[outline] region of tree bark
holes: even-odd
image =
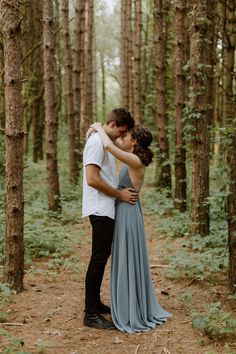
[[[141,124],[141,52],[142,40],[141,36],[142,32],[142,2],[141,0],[137,0],[134,2],[135,12],[135,29],[134,36],[135,40],[134,57],[134,111],[134,115],[136,123]]]
[[[3,50],[3,46],[0,42],[0,127],[3,128],[5,127],[5,107],[4,90],[4,67]]]
[[[214,89],[213,95],[214,99],[213,108],[213,123],[215,130],[213,133],[214,135],[213,139],[214,143],[213,149],[214,157],[215,161],[219,161],[224,154],[220,154],[220,150],[222,150],[222,141],[221,130],[220,130],[223,126],[223,108],[222,110],[224,100],[223,97],[224,96],[222,88],[223,69],[222,62],[223,57],[224,46],[219,46],[221,47],[215,45],[215,69],[213,85]],[[214,9],[215,13],[214,26],[215,28],[214,33],[214,41],[216,41],[218,37],[222,35],[223,23],[223,18],[220,14],[224,13],[222,1],[217,3],[216,9]]]
[[[192,5],[192,8],[190,48],[191,83],[192,89],[191,96],[192,100],[191,104],[192,108],[191,116],[192,124],[195,136],[192,137],[192,181],[191,204],[191,235],[199,234],[204,236],[209,234],[209,206],[207,202],[209,195],[209,143],[208,120],[207,93],[207,35],[208,33],[207,0],[200,0]]]
[[[185,77],[184,73],[183,68],[185,64],[185,29],[184,25],[185,11],[185,0],[175,0],[174,4],[175,12],[175,102],[176,124],[175,154],[175,198],[174,202],[175,208],[183,212],[186,210],[186,151],[184,138],[183,123],[183,110],[185,106]]]
[[[63,56],[62,52],[61,37],[61,33],[58,29],[61,27],[60,8],[61,4],[61,0],[54,0],[54,4],[55,14],[54,19],[55,37],[55,75],[56,73],[55,85],[57,105],[57,109],[58,113],[57,116],[57,120],[61,116],[62,110],[63,99],[62,98],[63,85],[62,80],[62,56]]]
[[[92,122],[93,118],[93,46],[94,14],[94,0],[90,0],[86,3],[85,22],[85,60],[83,88],[82,105],[82,125],[83,139],[87,130]]]
[[[120,78],[121,84],[121,98],[122,106],[127,109],[129,108],[129,84],[128,77],[129,79],[128,62],[128,48],[127,27],[127,10],[126,12],[127,4],[127,0],[121,0],[121,37],[120,41],[121,45],[120,50],[121,63],[120,72],[121,80]]]
[[[60,200],[59,181],[57,159],[57,134],[58,122],[56,114],[56,103],[55,80],[55,66],[54,49],[55,47],[53,29],[54,22],[53,21],[53,0],[43,0],[43,46],[44,68],[44,80],[45,102],[45,120],[46,142],[46,154],[47,170],[48,192],[48,204],[49,210],[56,211],[60,209]]]
[[[22,114],[22,102],[21,91],[22,87],[21,68],[21,51],[20,4],[19,0],[11,1],[11,6],[9,6],[9,1],[2,0],[0,4],[1,23],[3,37],[4,53],[5,87],[5,103],[6,123],[5,127],[6,145],[6,205],[5,209],[6,215],[6,234],[5,253],[4,276],[4,282],[8,283],[18,292],[23,290],[24,260],[24,246],[23,239],[24,217],[23,186],[23,140],[24,134],[22,130],[23,123]]]
[[[106,115],[106,77],[105,62],[105,58],[103,53],[100,53],[100,62],[101,66],[102,82],[102,115],[105,119]]]
[[[44,114],[43,89],[42,76],[43,78],[43,49],[41,44],[32,54],[33,62],[32,72],[34,79],[32,85],[32,93],[33,93],[31,109],[32,115],[33,137],[33,161],[36,162],[43,159],[43,137],[44,125],[43,118]],[[33,16],[34,36],[33,40],[37,43],[42,43],[43,35],[42,37],[43,29],[43,0],[36,0],[33,9]]]
[[[23,84],[22,89],[23,107],[24,130],[29,133],[32,123],[32,118],[31,103],[33,100],[33,81],[34,83],[33,70],[34,64],[32,56],[29,56],[22,64]],[[34,11],[33,13],[34,6],[28,7],[26,3],[21,2],[20,7],[22,19],[23,17],[25,21],[22,21],[22,54],[24,58],[28,52],[32,45],[34,38],[35,31],[34,20]],[[24,155],[27,156],[29,152],[29,135],[25,133],[24,140]]]
[[[226,78],[225,80],[226,98],[226,122],[232,130],[231,144],[228,151],[228,161],[230,181],[228,201],[228,236],[229,258],[229,287],[232,292],[236,294],[236,113],[236,95],[234,91],[236,81],[234,77],[235,70],[234,57],[236,43],[235,28],[235,22],[236,18],[235,13],[236,9],[236,5],[234,0],[227,1],[225,24],[226,22],[225,29],[227,41],[225,50],[226,52],[226,70],[225,74]]]
[[[69,19],[69,15],[68,0],[62,0],[62,16],[64,47],[64,56],[65,78],[66,100],[67,123],[68,129],[69,153],[69,178],[72,183],[77,183],[77,162],[75,148],[76,150],[75,139],[75,126],[74,117],[73,94],[72,69],[71,45],[70,44]]]
[[[168,129],[168,121],[166,111],[166,40],[165,42],[166,34],[164,37],[164,20],[163,5],[162,0],[156,0],[155,5],[156,3],[156,76],[157,106],[156,120],[157,126],[157,139],[160,151],[160,155],[159,162],[161,166],[161,171],[157,183],[158,187],[166,187],[171,188],[171,169],[169,161]]]
[[[127,57],[128,68],[128,72],[129,92],[129,110],[133,115],[134,109],[134,89],[133,68],[133,38],[132,17],[132,0],[125,0],[127,1],[126,5],[127,17],[127,30],[126,34],[127,42],[127,53],[128,59]]]
[[[82,118],[81,120],[82,112],[82,103],[83,91],[85,76],[85,0],[76,0],[75,31],[75,50],[74,67],[73,71],[74,75],[74,86],[73,90],[74,102],[74,108],[76,131],[76,140],[77,162],[77,167],[79,172],[80,161],[82,163],[81,144],[81,140]]]

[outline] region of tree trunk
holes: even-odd
[[[166,111],[166,43],[163,29],[164,27],[164,20],[163,7],[162,0],[156,0],[156,67],[156,79],[157,101],[157,111],[156,115],[157,129],[157,138],[160,151],[160,155],[159,162],[161,166],[161,171],[157,183],[158,187],[166,187],[171,188],[171,169],[169,161],[168,131],[168,121]]]
[[[29,132],[32,124],[31,103],[33,100],[33,85],[34,79],[33,70],[34,64],[32,55],[26,56],[32,47],[32,43],[34,40],[35,29],[34,20],[34,5],[29,7],[28,7],[26,3],[21,2],[20,6],[22,19],[23,17],[25,21],[22,21],[22,52],[23,58],[28,57],[22,62],[23,84],[22,88],[23,104],[23,109],[24,131]],[[24,139],[24,155],[27,156],[29,151],[29,134],[25,134]]]
[[[4,68],[3,51],[3,47],[1,43],[0,44],[0,128],[4,128],[5,126],[5,108],[4,91]]]
[[[141,36],[142,30],[142,2],[141,0],[137,0],[134,2],[135,10],[135,31],[134,35],[135,39],[134,60],[134,111],[134,115],[136,123],[140,124],[141,122],[141,52],[142,40]]]
[[[97,54],[96,39],[96,35],[95,31],[96,27],[94,21],[94,7],[93,9],[93,18],[92,37],[92,59],[93,57],[92,64],[92,96],[91,94],[92,102],[92,122],[96,121],[97,113],[97,74],[96,76],[97,70]]]
[[[143,71],[142,92],[142,100],[143,116],[152,118],[156,117],[156,101],[154,97],[156,96],[156,27],[157,23],[154,8],[155,10],[155,4],[153,1],[149,6],[147,10],[146,21],[146,27],[144,31],[145,35],[144,40],[142,60]]]
[[[93,91],[94,83],[94,78],[93,74],[94,70],[94,37],[95,39],[94,32],[94,0],[89,0],[88,22],[88,49],[87,53],[88,73],[88,81],[87,102],[87,111],[88,123],[89,125],[93,123],[94,101],[94,94],[93,96],[94,90]]]
[[[126,8],[127,14],[127,52],[128,60],[127,58],[128,66],[128,72],[129,92],[129,110],[133,115],[134,109],[134,90],[133,69],[133,38],[132,17],[132,0],[127,0]]]
[[[149,77],[148,73],[150,68],[148,68],[148,59],[150,54],[148,49],[149,39],[149,28],[150,16],[149,12],[147,12],[144,23],[144,28],[143,33],[144,31],[143,49],[142,62],[141,60],[142,66],[143,80],[141,85],[142,89],[141,91],[142,111],[141,116],[145,115],[147,102],[149,82]]]
[[[54,46],[55,47],[53,29],[53,0],[43,0],[43,41],[44,73],[44,80],[45,102],[45,120],[46,142],[47,179],[48,181],[48,205],[50,210],[55,211],[60,210],[60,200],[59,181],[57,161],[57,130],[58,126],[56,112],[56,103],[55,80],[55,69]]]
[[[219,46],[221,47],[215,45],[215,53],[216,57],[214,78],[213,84],[214,90],[213,95],[214,99],[213,110],[213,122],[215,130],[213,133],[214,135],[213,139],[214,143],[213,150],[215,162],[219,161],[222,158],[223,154],[220,154],[220,150],[222,150],[222,141],[221,130],[220,130],[223,126],[223,104],[224,100],[223,98],[224,94],[222,88],[223,68],[222,61],[223,57],[224,46]],[[224,13],[222,1],[219,1],[215,10],[215,20],[214,18],[215,28],[214,41],[216,41],[218,37],[222,35],[223,22],[223,18],[220,14]]]
[[[209,195],[209,143],[208,120],[207,93],[207,36],[208,32],[207,23],[207,0],[200,0],[193,4],[192,8],[190,48],[191,81],[192,91],[191,95],[192,101],[192,109],[191,116],[193,129],[195,134],[192,138],[192,182],[191,205],[191,235],[199,234],[204,236],[209,234],[209,206],[207,202]]]
[[[101,72],[102,76],[102,115],[105,119],[106,115],[106,76],[105,65],[105,61],[104,54],[102,53],[100,53]]]
[[[44,113],[43,90],[43,85],[42,81],[43,73],[43,49],[41,44],[32,54],[33,60],[33,65],[32,72],[34,79],[32,84],[32,88],[33,96],[31,108],[32,115],[33,137],[33,161],[36,162],[39,160],[43,159],[43,136],[44,126],[43,119]],[[42,35],[43,31],[43,0],[36,0],[33,9],[34,11],[33,13],[34,37],[35,44],[42,43],[43,37]]]
[[[176,0],[174,4],[175,10],[175,101],[176,123],[175,157],[175,198],[174,202],[175,208],[183,212],[186,210],[186,151],[184,138],[183,125],[183,111],[185,104],[185,77],[184,73],[183,68],[185,64],[185,29],[184,25],[185,11],[185,0]]]
[[[72,183],[77,183],[77,162],[75,148],[76,148],[75,143],[75,127],[74,116],[73,95],[72,72],[72,66],[71,47],[70,43],[69,22],[69,15],[68,0],[62,0],[62,16],[64,47],[64,56],[65,78],[66,100],[67,122],[68,130],[69,152],[69,178]]]
[[[235,85],[234,74],[235,63],[234,65],[234,56],[236,43],[235,32],[234,34],[236,15],[235,17],[236,5],[234,0],[227,1],[225,24],[226,23],[225,29],[227,41],[225,50],[226,52],[226,69],[225,78],[226,100],[226,121],[233,131],[231,145],[228,152],[228,162],[230,177],[230,184],[229,189],[230,193],[228,197],[228,235],[229,257],[229,287],[232,292],[236,293],[236,124],[235,120],[236,104],[236,95],[234,92]]]
[[[22,80],[21,75],[21,30],[20,26],[21,20],[20,16],[19,1],[11,1],[11,6],[9,6],[9,1],[2,0],[0,4],[1,21],[3,38],[4,52],[5,88],[5,103],[6,123],[5,127],[6,143],[6,212],[6,240],[5,251],[4,282],[9,284],[17,291],[23,291],[24,259],[24,249],[23,238],[24,216],[23,187],[23,140],[24,134],[22,130],[23,123],[22,116],[22,109],[21,84]]]
[[[128,64],[128,48],[127,27],[127,10],[126,12],[127,4],[127,0],[121,0],[121,37],[120,41],[121,45],[120,50],[121,64],[120,71],[121,80],[120,78],[121,84],[121,98],[122,106],[127,109],[129,108],[129,84],[128,77],[129,79]]]
[[[211,2],[207,2],[207,7],[208,17],[211,21],[208,27],[208,32],[207,37],[209,41],[208,46],[207,60],[208,64],[207,69],[207,96],[208,108],[207,112],[208,118],[208,122],[210,130],[211,137],[210,141],[212,141],[213,136],[213,132],[214,124],[214,108],[215,86],[215,77],[216,55],[216,45],[217,39],[215,35],[215,27],[216,7],[216,3],[209,1]],[[214,152],[214,144],[210,142],[210,152]]]
[[[54,0],[55,12],[54,21],[54,27],[56,31],[55,36],[55,60],[56,58],[55,65],[55,85],[57,105],[57,118],[58,120],[60,116],[61,118],[63,100],[62,97],[63,86],[62,79],[62,59],[63,53],[62,55],[61,40],[61,31],[58,30],[61,26],[60,10],[61,0]]]
[[[73,91],[74,101],[74,108],[76,131],[76,144],[77,158],[78,170],[79,168],[79,162],[82,162],[81,145],[81,130],[82,126],[81,122],[82,110],[81,106],[82,104],[83,91],[85,76],[85,23],[85,0],[77,0],[76,5],[75,33],[75,49],[74,70],[73,68],[74,76],[74,87]]]
[[[83,86],[82,107],[82,123],[83,139],[87,130],[92,122],[93,116],[93,46],[94,14],[94,0],[90,0],[86,3],[85,22],[85,65]]]

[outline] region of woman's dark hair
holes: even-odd
[[[137,155],[145,166],[148,166],[152,161],[153,156],[153,152],[149,149],[149,146],[152,142],[153,138],[151,132],[146,128],[140,125],[136,125],[131,131],[131,135],[134,140],[137,142],[135,143],[133,153]]]
[[[117,128],[118,127],[126,125],[130,129],[132,129],[134,126],[135,122],[130,112],[123,108],[115,108],[117,109],[113,109],[108,115],[106,123],[108,124],[109,123],[113,121],[117,122],[116,123]]]

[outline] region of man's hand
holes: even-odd
[[[139,194],[132,188],[126,188],[120,191],[120,197],[119,199],[124,202],[134,205],[138,199]]]

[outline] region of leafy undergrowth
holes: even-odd
[[[77,186],[72,186],[69,182],[67,173],[64,165],[60,166],[60,175],[61,199],[62,211],[57,213],[48,211],[47,206],[47,182],[45,176],[46,167],[44,161],[35,164],[31,163],[25,170],[24,179],[24,197],[25,201],[24,214],[24,232],[25,254],[25,263],[29,266],[33,264],[33,258],[50,257],[60,262],[72,255],[74,248],[80,241],[81,232],[73,226],[81,222],[81,189]],[[3,253],[5,228],[4,201],[4,192],[1,188],[0,204],[0,246],[1,250],[0,263],[3,263]]]
[[[60,171],[60,186],[62,210],[56,213],[48,211],[46,169],[46,165],[45,161],[38,162],[37,164],[33,163],[29,157],[24,173],[24,232],[25,260],[26,272],[31,273],[40,273],[46,276],[54,276],[63,268],[71,268],[76,272],[80,272],[80,265],[78,257],[74,255],[75,249],[80,243],[81,236],[83,231],[79,228],[74,226],[81,224],[81,191],[80,184],[76,186],[72,186],[69,181],[67,170],[68,169],[66,155],[65,157],[62,150],[59,169]],[[0,336],[6,339],[8,344],[5,348],[2,353],[7,354],[15,353],[20,354],[28,354],[23,350],[24,344],[22,339],[12,335],[8,329],[0,328]],[[5,218],[4,209],[4,181],[1,176],[0,181],[0,270],[3,271],[4,253]],[[11,303],[12,292],[7,284],[1,284],[0,289],[0,322],[6,322],[8,318],[8,314],[6,310],[7,305]],[[47,267],[43,266],[39,260],[47,261]],[[67,149],[65,146],[61,146],[61,150]],[[38,352],[42,352],[39,347]]]
[[[210,308],[206,308],[202,313],[194,312],[192,313],[193,318],[192,322],[193,328],[197,328],[203,333],[211,337],[217,337],[220,339],[225,337],[228,335],[235,334],[236,328],[236,317],[234,320],[230,313],[226,312],[221,309],[221,302],[211,303]]]
[[[173,199],[170,195],[169,190],[157,190],[154,186],[154,181],[153,176],[148,177],[149,185],[142,197],[143,205],[146,215],[155,215],[155,234],[162,242],[162,261],[168,264],[168,268],[162,270],[167,278],[175,280],[185,280],[189,279],[189,284],[195,281],[204,286],[211,286],[222,284],[227,294],[228,255],[226,199],[228,195],[227,184],[227,178],[225,168],[219,168],[211,171],[211,187],[210,196],[208,200],[210,211],[210,235],[203,237],[200,235],[190,235],[190,229],[191,223],[189,209],[184,214],[174,209]],[[190,303],[189,310],[189,314],[192,318],[192,326],[211,339],[224,341],[226,352],[231,353],[231,344],[235,342],[236,324],[236,319],[232,311],[227,312],[227,308],[232,309],[231,305],[236,299],[234,294],[223,302],[214,302],[206,303],[204,309],[197,311],[194,304],[191,304],[192,298],[192,293],[185,293],[185,297],[184,301]],[[202,344],[206,342],[203,339]]]
[[[168,190],[157,191],[154,185],[154,168],[147,169],[146,187],[142,197],[143,211],[150,216],[155,228],[155,234],[162,242],[164,260],[168,263],[169,267],[163,272],[168,279],[183,279],[196,280],[203,284],[226,284],[228,265],[227,234],[227,216],[225,210],[226,199],[228,192],[224,184],[225,178],[218,179],[218,169],[212,179],[211,194],[208,202],[210,206],[211,232],[206,238],[199,235],[190,236],[190,219],[189,212],[181,213],[173,209],[173,201]],[[74,187],[69,183],[67,172],[67,161],[62,159],[60,167],[60,179],[62,210],[59,214],[47,211],[46,168],[44,161],[37,164],[30,162],[25,171],[25,180],[24,184],[25,196],[25,253],[26,271],[31,273],[44,272],[60,272],[61,267],[73,268],[75,272],[80,272],[80,261],[75,253],[75,249],[80,242],[83,228],[74,227],[81,223],[81,185]],[[209,337],[218,339],[232,335],[236,329],[236,324],[232,314],[224,309],[225,305],[218,302],[206,303],[206,307],[198,312],[192,304],[192,296],[189,292],[184,294],[184,301],[189,303],[193,327]],[[3,182],[1,181],[0,194],[0,247],[3,252],[4,218],[4,201]],[[6,353],[16,352],[20,353],[21,340],[14,337],[8,338],[11,344]],[[6,304],[8,292],[7,288],[1,288],[2,299],[2,305]],[[47,269],[42,269],[37,261],[41,258],[47,261]],[[1,321],[7,321],[7,313],[1,311]],[[1,334],[6,337],[11,334],[4,330]],[[230,353],[230,346],[226,339],[225,343],[229,346],[226,353]],[[3,264],[3,257],[1,252],[0,264]],[[229,301],[235,301],[234,297]]]
[[[190,229],[191,223],[189,209],[184,214],[174,209],[173,200],[168,190],[158,190],[151,184],[142,197],[145,213],[151,215],[156,215],[156,234],[160,237],[164,237],[167,241],[164,248],[168,248],[168,261],[170,265],[169,269],[166,274],[169,278],[178,278],[183,277],[192,278],[196,278],[200,280],[212,280],[220,275],[221,279],[225,280],[227,275],[228,265],[227,228],[226,198],[228,193],[225,183],[225,179],[221,178],[222,185],[219,189],[219,181],[217,176],[217,181],[213,186],[211,190],[211,195],[208,199],[210,210],[210,217],[211,223],[210,234],[204,237],[197,235],[190,236]],[[218,176],[218,170],[213,174]],[[152,182],[152,177],[148,178]],[[213,182],[216,179],[212,177]],[[172,246],[175,242],[175,247]]]

